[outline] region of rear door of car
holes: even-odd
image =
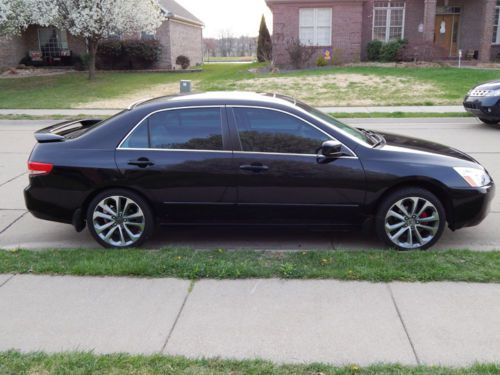
[[[364,173],[360,161],[354,152],[326,163],[321,163],[317,153],[323,142],[332,139],[331,135],[294,114],[279,109],[260,107],[233,106],[227,109],[233,141],[236,145],[235,150],[235,165],[238,170],[238,209],[242,218],[258,223],[285,224],[293,223],[300,224],[350,225],[359,223],[361,206],[364,199]]]
[[[230,219],[233,214],[236,201],[235,177],[233,162],[233,153],[228,144],[228,126],[225,106],[200,106],[166,109],[152,113],[140,122],[121,143],[116,152],[116,162],[122,174],[124,183],[145,195],[155,206],[157,213],[165,222],[197,222],[204,223]]]

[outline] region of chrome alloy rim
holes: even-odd
[[[117,247],[122,247],[129,246],[136,242],[144,232],[145,224],[145,217],[139,205],[131,199],[123,196],[110,196],[99,202],[95,208],[93,214],[93,227],[98,236],[105,242],[110,245]]]
[[[425,199],[420,197],[408,197],[400,200],[393,205],[388,211],[385,218],[385,230],[387,235],[394,244],[405,249],[414,249],[424,246],[433,240],[439,229],[440,219],[439,214],[436,208],[432,203]]]

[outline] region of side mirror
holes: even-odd
[[[342,156],[345,155],[342,143],[339,142],[335,140],[328,140],[323,143],[320,149],[320,154],[328,159],[334,159]]]

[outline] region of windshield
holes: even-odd
[[[335,119],[327,114],[304,103],[297,100],[296,105],[310,114],[321,119],[334,127],[341,130],[358,139],[366,143],[371,144],[373,143],[370,137],[366,133],[359,130],[341,122]]]

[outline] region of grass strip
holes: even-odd
[[[119,354],[103,355],[97,355],[90,353],[73,353],[55,354],[33,353],[24,354],[14,351],[0,352],[0,373],[6,375],[42,374],[47,375],[56,374],[87,375],[121,374],[135,375],[156,374],[255,374],[311,375],[315,374],[334,375],[362,375],[366,374],[405,375],[491,375],[500,374],[500,365],[490,364],[477,364],[471,367],[463,368],[455,368],[431,366],[422,366],[414,367],[398,365],[377,365],[366,367],[351,365],[340,367],[323,364],[275,364],[271,362],[258,360],[249,360],[239,361],[235,360],[207,359],[192,360],[180,357],[157,355],[148,356]]]
[[[171,277],[195,280],[205,278],[224,279],[268,278],[362,280],[376,282],[405,281],[413,282],[454,281],[493,283],[500,283],[500,252],[477,252],[466,250],[415,252],[377,251],[302,251],[298,252],[260,251],[226,251],[222,249],[209,251],[205,251],[177,248],[158,250],[85,250],[81,249],[63,250],[30,251],[26,250],[0,251],[0,273],[5,273],[98,276]]]
[[[415,112],[401,112],[397,111],[395,112],[378,112],[352,113],[344,112],[328,113],[332,116],[336,118],[460,118],[473,117],[471,113],[465,112],[451,112],[437,113]]]

